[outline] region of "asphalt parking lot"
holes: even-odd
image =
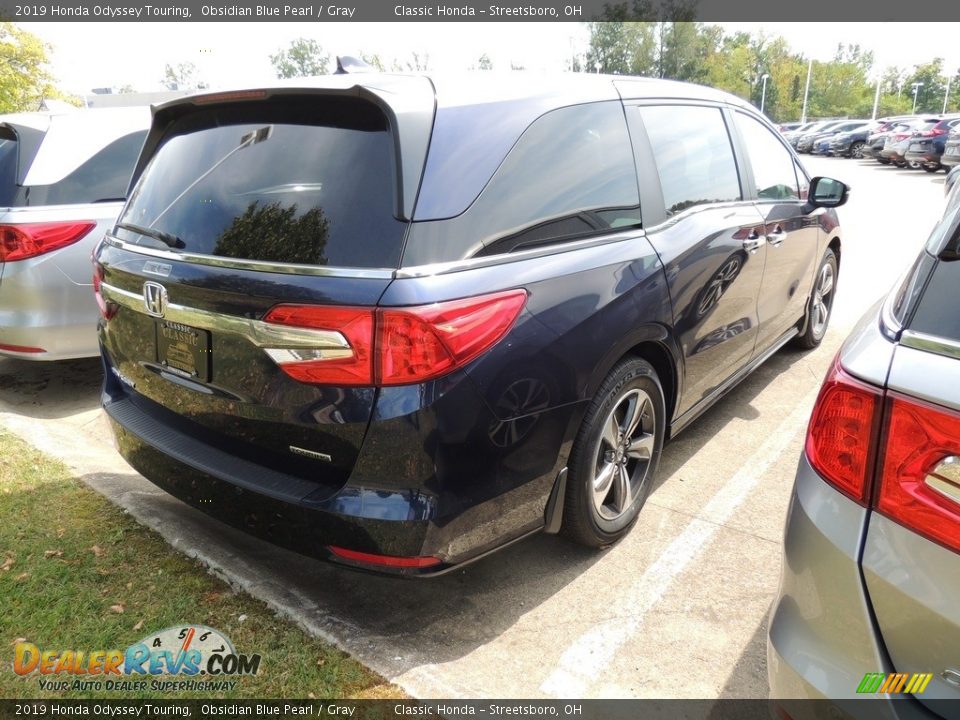
[[[65,460],[87,482],[164,535],[177,549],[204,559],[215,573],[246,589],[304,627],[335,642],[415,696],[423,698],[550,697],[708,698],[766,696],[765,638],[767,613],[779,578],[781,530],[808,416],[827,365],[857,318],[887,290],[914,257],[941,212],[944,175],[902,170],[868,161],[806,157],[811,174],[835,176],[854,187],[849,204],[840,210],[844,241],[833,320],[823,346],[810,353],[782,350],[665,449],[657,484],[635,528],[624,541],[603,553],[592,553],[554,537],[536,536],[457,572],[429,581],[402,581],[340,570],[263,544],[223,526],[156,490],[115,456],[98,406],[100,364],[94,360],[45,365],[0,359],[0,422],[47,452]]]

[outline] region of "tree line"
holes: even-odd
[[[879,86],[878,117],[912,113],[916,94],[916,112],[941,113],[946,98],[947,111],[960,110],[960,69],[946,69],[940,56],[910,68],[876,66],[873,53],[855,44],[839,44],[831,61],[810,60],[792,49],[783,37],[741,32],[726,34],[720,26],[691,21],[657,22],[612,21],[588,23],[590,37],[587,52],[570,60],[571,70],[636,75],[694,82],[725,90],[760,106],[773,121],[800,120],[808,72],[810,76],[807,117],[871,117]],[[615,18],[618,8],[626,15],[624,5],[607,10]]]
[[[812,60],[792,48],[783,37],[759,33],[727,33],[720,26],[682,19],[671,22],[633,21],[638,15],[624,4],[607,6],[608,21],[588,23],[589,41],[586,51],[568,58],[567,70],[648,76],[693,82],[728,91],[760,106],[773,121],[784,122],[801,118],[808,68],[810,72],[807,118],[871,117],[879,83],[878,117],[912,112],[933,113],[946,111],[960,111],[960,68],[946,68],[940,56],[910,68],[876,66],[873,53],[855,44],[839,44],[831,61]],[[44,98],[69,98],[58,91],[47,68],[49,48],[34,36],[10,23],[0,23],[0,113],[37,109]],[[333,71],[332,57],[315,39],[299,38],[267,57],[278,79],[323,74]],[[413,51],[407,58],[387,60],[377,53],[361,53],[359,58],[379,71],[412,72],[431,70],[430,53]],[[169,89],[202,89],[205,85],[194,63],[167,64],[160,82]],[[489,55],[484,52],[470,68],[478,70],[495,69]],[[121,93],[135,91],[131,85],[120,89]],[[510,70],[524,69],[512,63]],[[678,10],[673,17],[685,17]]]

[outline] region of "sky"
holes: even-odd
[[[195,62],[202,78],[212,87],[236,87],[273,79],[269,56],[299,37],[313,38],[334,55],[358,55],[361,51],[380,54],[388,63],[393,58],[408,59],[413,51],[429,55],[431,69],[461,70],[475,65],[482,54],[488,54],[496,69],[509,69],[511,63],[538,70],[563,70],[572,54],[585,52],[589,35],[583,23],[466,22],[460,23],[267,23],[245,22],[221,23],[85,23],[18,23],[53,47],[51,68],[63,89],[83,96],[95,87],[121,87],[128,84],[140,91],[160,90],[165,63]],[[855,43],[874,51],[878,65],[910,67],[939,55],[946,60],[945,68],[960,68],[960,44],[948,39],[946,23],[911,23],[909,36],[904,35],[902,23],[721,23],[728,32],[743,30],[783,36],[794,50],[817,60],[830,60],[839,42]],[[944,42],[928,41],[939,36]]]

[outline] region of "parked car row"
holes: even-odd
[[[808,124],[783,134],[800,153],[806,153],[857,158],[872,158],[883,164],[889,164],[934,172],[960,164],[960,114],[947,115],[914,115],[885,118],[873,121],[864,120],[830,121]]]

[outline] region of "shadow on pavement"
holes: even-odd
[[[10,410],[27,417],[42,419],[58,419],[97,409],[100,402],[100,389],[102,382],[102,365],[99,358],[93,358],[53,362],[30,361],[8,358],[0,358],[0,402],[9,406]]]

